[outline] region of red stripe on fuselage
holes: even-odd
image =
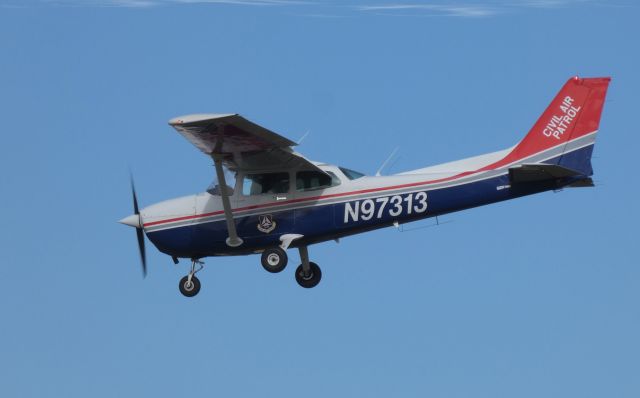
[[[452,176],[437,179],[397,185],[359,190],[341,193],[294,199],[280,202],[249,206],[232,209],[233,213],[256,209],[281,206],[284,205],[331,198],[348,196],[367,193],[386,191],[405,188],[408,188],[450,181],[468,176],[498,169],[502,167],[517,163],[536,154],[534,153],[514,160],[508,155],[504,158],[474,171],[465,171]],[[179,217],[146,223],[142,226],[148,227],[180,221],[203,218],[218,215],[224,214],[223,210],[213,212]],[[566,145],[569,142],[565,142],[554,147],[548,148],[543,152],[550,150],[562,145]],[[595,131],[570,140],[574,141],[587,135],[595,133]]]
[[[456,175],[444,178],[432,180],[410,183],[384,187],[366,189],[341,193],[331,194],[305,198],[299,198],[281,202],[249,206],[233,209],[232,212],[239,212],[243,211],[284,205],[289,204],[339,197],[368,193],[392,190],[449,181],[479,172],[484,170],[463,172]],[[148,227],[161,224],[207,217],[224,214],[224,210],[213,212],[187,216],[178,217],[169,219],[145,223],[143,227]]]
[[[384,191],[450,181],[470,175],[501,168],[521,161],[532,156],[579,139],[598,130],[602,110],[610,78],[587,78],[581,79],[576,77],[568,80],[526,136],[511,152],[501,159],[474,171],[463,172],[449,177],[426,181],[383,187],[305,198],[294,199],[286,201],[238,208],[232,211],[239,212],[255,209],[273,207],[296,203],[367,193]],[[562,137],[554,137],[545,136],[544,131],[545,125],[556,115],[568,101],[572,104],[580,107],[575,119],[568,122],[566,134]],[[180,217],[146,223],[143,227],[148,227],[173,222],[207,217],[224,214],[224,210],[207,213]]]

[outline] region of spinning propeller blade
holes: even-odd
[[[137,198],[132,175],[131,178],[131,186],[133,201],[134,213],[137,217],[138,221],[136,228],[137,239],[141,261],[143,276],[145,278],[147,273],[146,260],[146,256],[144,236],[144,231],[142,227],[142,221],[139,210]]]

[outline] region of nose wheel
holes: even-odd
[[[191,277],[191,280],[189,280],[189,276],[184,276],[180,281],[179,285],[179,289],[182,294],[187,297],[192,297],[198,294],[201,288],[201,284],[198,278],[194,276]]]
[[[179,289],[182,294],[186,297],[193,297],[199,293],[201,286],[199,279],[194,275],[200,271],[204,268],[204,263],[196,259],[192,259],[192,264],[191,269],[188,275],[182,278],[179,283]]]

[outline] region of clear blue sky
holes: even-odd
[[[632,0],[586,1],[336,1],[0,0],[0,115],[2,122],[0,189],[0,397],[238,396],[259,397],[395,396],[412,397],[639,397],[640,389],[640,273],[638,257],[638,128],[640,7]],[[323,282],[311,291],[296,286],[292,267],[275,276],[262,270],[257,257],[207,259],[200,296],[188,300],[179,294],[176,283],[188,271],[148,245],[149,277],[141,278],[134,231],[115,222],[132,212],[127,169],[134,171],[141,205],[203,190],[213,177],[212,163],[166,124],[173,116],[199,112],[237,112],[294,140],[312,131],[298,150],[309,157],[373,173],[396,145],[401,147],[392,173],[509,147],[519,141],[568,77],[573,75],[613,77],[594,157],[596,188],[548,193],[450,215],[445,225],[402,233],[390,228],[310,248],[311,257],[323,267]]]

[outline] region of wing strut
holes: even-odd
[[[228,194],[226,181],[222,166],[223,154],[212,154],[213,159],[220,189],[220,193],[227,225],[228,233],[228,237],[226,240],[226,244],[231,247],[237,247],[242,245],[243,241],[237,234],[236,227],[232,212]]]

